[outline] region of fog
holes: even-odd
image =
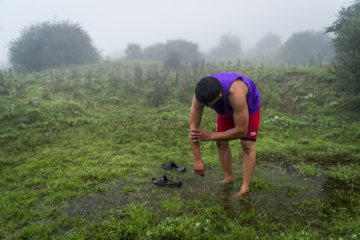
[[[195,0],[117,0],[96,0],[0,0],[0,64],[7,62],[8,46],[11,40],[20,36],[20,32],[24,27],[35,23],[53,19],[62,20],[69,20],[80,24],[88,33],[94,41],[94,45],[101,51],[103,56],[116,57],[123,56],[128,43],[138,43],[144,48],[157,43],[164,43],[168,40],[182,39],[198,44],[201,52],[206,53],[217,44],[221,35],[230,34],[238,36],[241,41],[241,46],[244,51],[256,46],[257,42],[269,32],[279,35],[284,43],[293,33],[309,30],[316,31],[322,31],[336,20],[336,16],[341,8],[353,2],[348,0]]]

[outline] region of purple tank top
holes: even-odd
[[[229,72],[223,72],[215,74],[208,76],[213,77],[220,81],[222,88],[223,94],[223,98],[214,104],[209,106],[210,107],[215,110],[218,114],[222,115],[226,114],[232,116],[233,114],[233,108],[229,105],[228,100],[229,90],[233,82],[240,79],[247,85],[248,89],[248,93],[246,97],[249,112],[249,116],[250,116],[256,113],[259,107],[260,101],[260,95],[255,85],[250,79],[243,75],[237,73]]]

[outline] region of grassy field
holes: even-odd
[[[203,63],[188,65],[177,71],[165,71],[160,64],[133,62],[109,62],[96,65],[49,70],[31,74],[14,74],[4,70],[0,76],[0,239],[304,239],[360,239],[360,97],[343,90],[340,82],[324,68],[258,67],[229,62],[217,63]],[[242,180],[240,141],[231,141],[236,182],[230,186],[217,183],[223,176],[214,141],[201,144],[203,158],[208,169],[204,179],[194,174],[188,136],[188,115],[195,84],[200,78],[221,71],[238,72],[248,76],[256,83],[262,96],[261,123],[256,147],[257,163],[249,195],[238,198],[232,197],[240,188]],[[163,176],[183,183],[179,188],[157,187],[151,184],[151,179]],[[215,130],[216,113],[206,108],[201,127],[211,131]],[[168,162],[187,167],[187,173],[182,173],[162,170],[161,165]]]

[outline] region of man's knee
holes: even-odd
[[[255,151],[255,147],[253,146],[255,146],[254,142],[250,141],[242,140],[241,143],[241,145],[243,152],[247,153],[251,153],[251,152]]]
[[[230,147],[229,146],[228,141],[216,141],[216,145],[218,149],[219,150],[225,149]]]

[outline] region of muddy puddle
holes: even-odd
[[[139,178],[107,183],[104,187],[104,193],[87,196],[69,203],[67,210],[69,217],[78,217],[94,220],[103,218],[105,212],[111,209],[120,209],[131,203],[145,203],[155,207],[165,201],[175,198],[186,201],[199,200],[206,201],[211,199],[228,211],[229,215],[240,212],[273,212],[284,216],[289,215],[293,216],[295,210],[299,213],[298,218],[304,216],[319,215],[313,205],[321,202],[326,204],[327,211],[332,212],[346,211],[350,213],[353,204],[352,199],[356,199],[360,192],[359,185],[350,184],[335,180],[325,175],[313,177],[302,176],[293,165],[269,162],[264,162],[257,164],[252,183],[252,191],[247,195],[240,197],[233,197],[239,190],[241,185],[240,172],[240,167],[234,167],[234,176],[238,176],[234,184],[223,184],[219,182],[223,176],[222,168],[208,168],[206,177],[200,177],[194,174],[191,165],[185,174],[171,171],[159,170],[152,176],[148,178]],[[182,182],[182,187],[158,187],[151,184],[151,177],[159,177],[165,174],[169,179]]]

